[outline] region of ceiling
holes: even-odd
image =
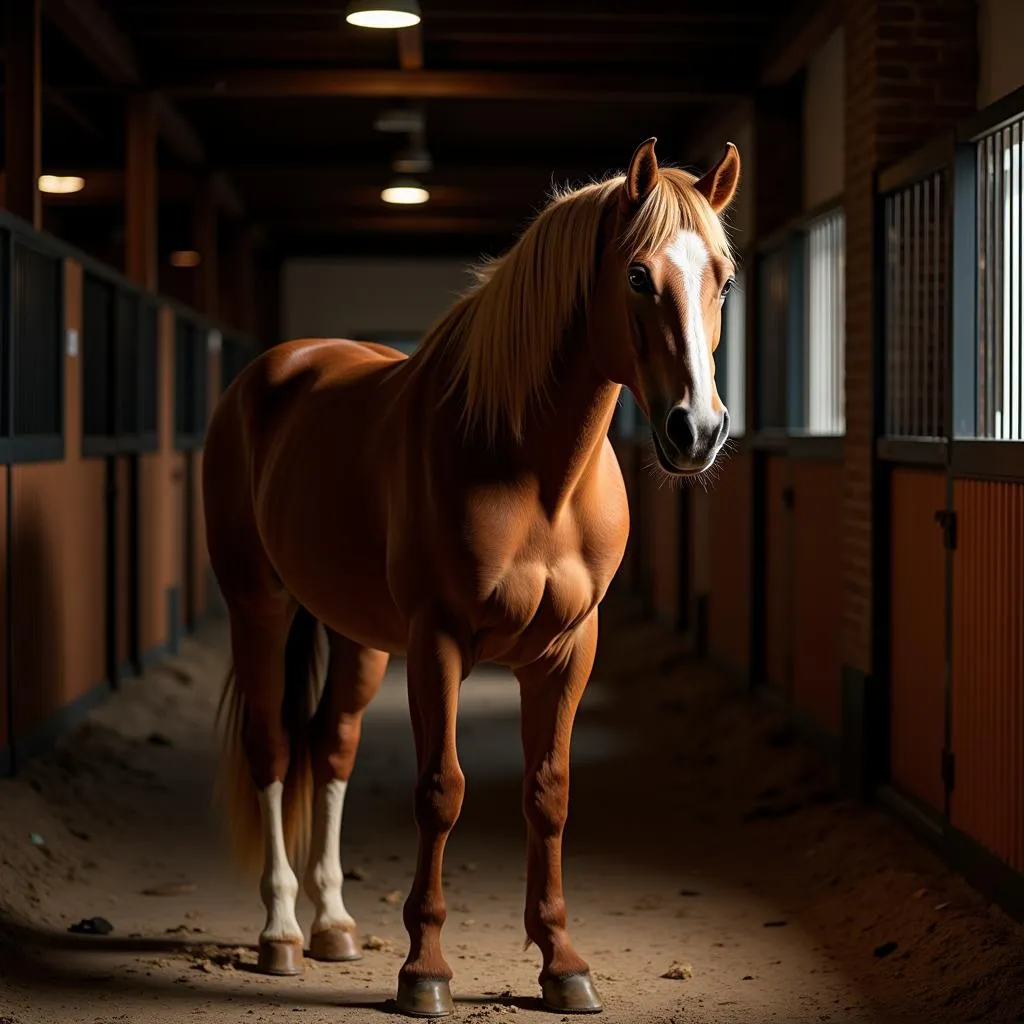
[[[686,163],[697,139],[755,91],[809,6],[808,0],[717,0],[713,3],[525,0],[422,0],[422,24],[400,32],[356,28],[344,22],[344,0],[44,0],[44,162],[48,168],[107,170],[106,201],[118,191],[115,176],[124,161],[124,94],[136,88],[158,88],[166,97],[162,132],[163,196],[181,199],[177,171],[218,172],[234,214],[244,213],[279,253],[452,251],[500,247],[527,220],[554,183],[584,179],[623,167],[638,142],[656,134],[661,158]],[[394,208],[380,201],[380,191],[392,178],[391,161],[409,137],[374,130],[380,113],[404,105],[421,111],[433,170],[418,176],[432,193],[425,206]]]

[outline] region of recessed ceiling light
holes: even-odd
[[[84,188],[85,182],[81,176],[63,176],[45,174],[38,177],[38,189],[44,193],[59,194],[70,194],[80,191]]]
[[[374,121],[374,129],[380,132],[409,133],[411,134],[420,133],[424,130],[424,118],[422,112],[416,109],[397,108],[381,112]]]
[[[192,268],[198,266],[201,260],[199,252],[195,250],[178,250],[170,252],[169,261],[172,266],[179,268]]]
[[[412,27],[420,22],[420,9],[417,0],[358,0],[347,5],[346,20],[349,24],[361,27],[384,29],[396,29]]]
[[[417,205],[425,203],[429,200],[429,192],[416,181],[397,181],[382,191],[381,197],[384,202],[397,205]]]

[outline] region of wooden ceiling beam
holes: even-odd
[[[772,42],[768,45],[761,71],[761,84],[767,86],[783,84],[804,68],[813,55],[843,23],[842,0],[805,0],[797,4],[791,15],[780,25]]]
[[[471,214],[455,215],[420,212],[404,213],[353,213],[340,216],[327,215],[303,217],[290,214],[279,218],[264,218],[264,222],[270,232],[311,235],[320,234],[381,233],[403,233],[407,234],[444,233],[475,235],[512,233],[522,229],[526,222],[509,216],[496,217]]]
[[[171,95],[194,97],[231,97],[255,99],[332,97],[501,100],[650,101],[703,103],[743,97],[749,91],[737,82],[737,70],[731,67],[718,82],[688,80],[682,75],[665,76],[629,75],[536,74],[496,71],[479,71],[348,69],[317,70],[268,68],[188,73],[162,82],[160,88]]]
[[[67,38],[99,71],[113,85],[135,89],[144,86],[141,65],[131,41],[94,0],[43,0],[43,12]],[[201,167],[207,164],[208,157],[201,139],[187,119],[166,95],[157,95],[155,99],[159,133],[175,157],[189,166]],[[216,190],[226,209],[237,217],[245,213],[241,197],[223,177]]]

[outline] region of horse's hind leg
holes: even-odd
[[[255,849],[261,844],[263,864],[259,890],[266,910],[266,921],[259,937],[258,967],[267,974],[294,975],[302,971],[304,941],[295,913],[298,882],[287,852],[297,844],[300,814],[296,805],[302,780],[295,777],[305,769],[296,762],[295,739],[290,733],[288,705],[300,695],[287,693],[286,650],[293,614],[285,596],[256,610],[249,604],[243,610],[229,603],[236,698],[241,740],[251,784],[255,787],[260,821],[248,821],[236,801],[236,826],[246,829],[245,841]],[[246,766],[238,765],[234,770],[241,775]]]
[[[364,711],[379,689],[389,659],[386,653],[363,647],[331,632],[329,668],[324,692],[313,723],[313,773],[315,786],[312,842],[303,887],[315,906],[315,915],[311,930],[310,955],[317,960],[341,961],[358,959],[360,955],[355,936],[355,922],[344,906],[340,840],[344,799],[356,756]]]

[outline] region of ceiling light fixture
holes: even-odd
[[[424,117],[422,111],[414,108],[395,108],[381,112],[374,121],[374,129],[379,132],[407,133],[414,134],[424,132]]]
[[[198,266],[201,261],[200,253],[195,250],[178,250],[170,252],[169,261],[171,265],[177,268],[192,268]]]
[[[417,205],[425,203],[429,200],[429,191],[417,182],[413,180],[397,180],[382,191],[381,197],[384,202],[396,205]]]
[[[350,24],[360,27],[383,29],[396,29],[412,27],[418,24],[421,19],[418,0],[354,0],[347,5],[346,21]]]
[[[53,194],[69,194],[81,191],[85,185],[84,179],[79,176],[64,176],[44,174],[38,178],[38,187],[41,192]]]

